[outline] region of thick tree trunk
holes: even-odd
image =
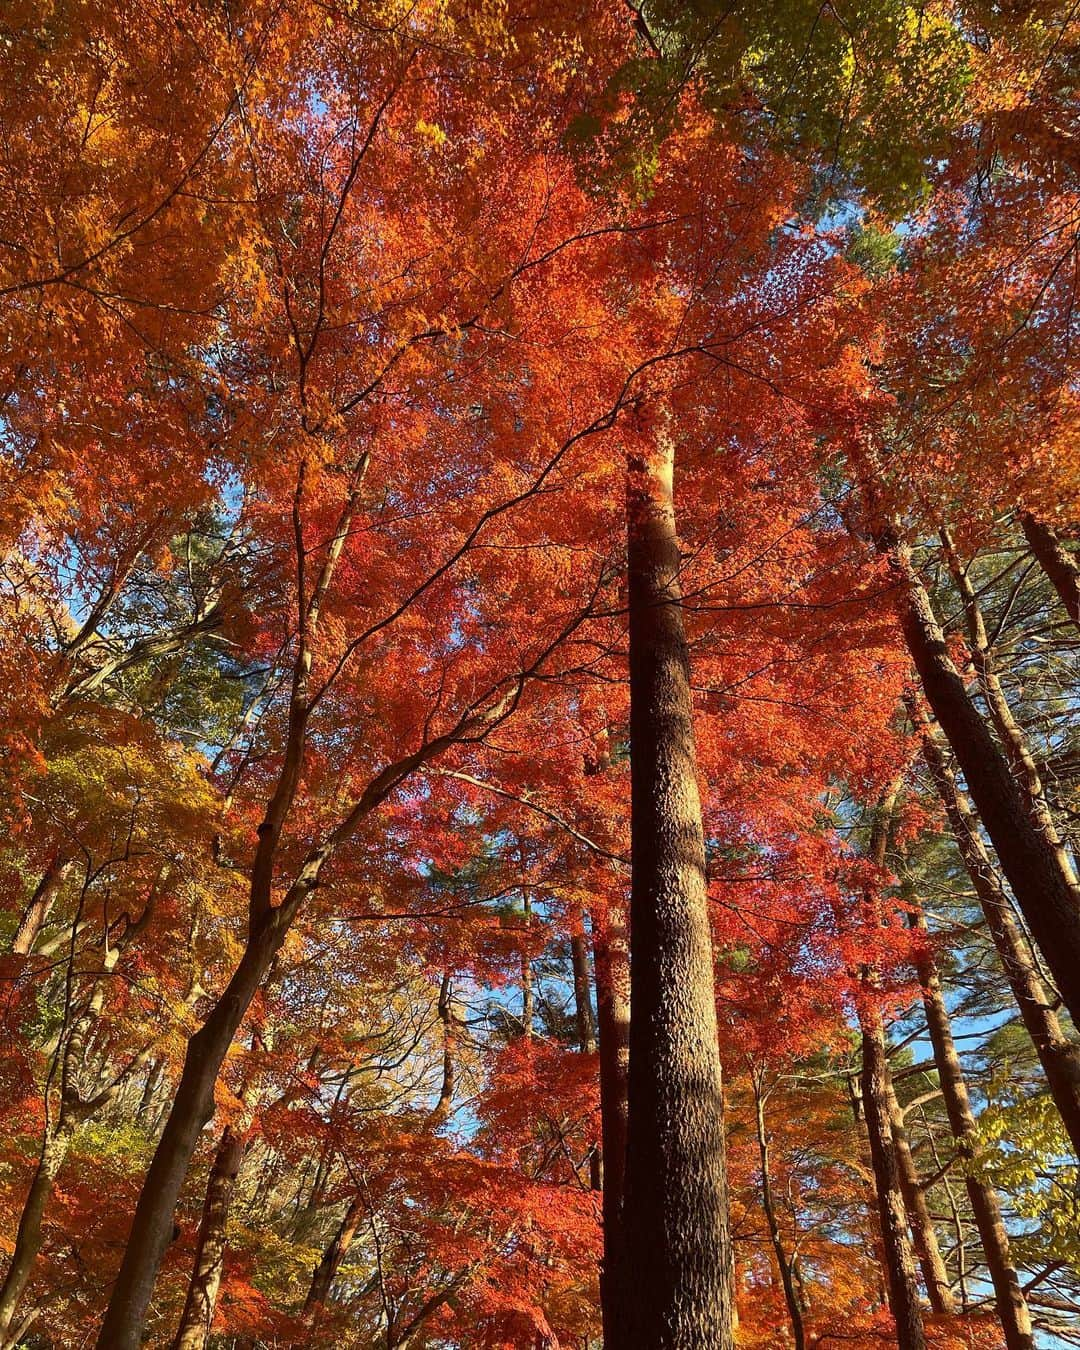
[[[903,1110],[896,1096],[890,1070],[886,1061],[885,1074],[889,1120],[897,1161],[900,1182],[914,1247],[932,1311],[938,1316],[955,1316],[956,1309],[945,1264],[941,1255],[936,1233],[912,1153]]]
[[[889,1121],[887,1059],[880,1013],[871,1007],[861,1015],[862,1035],[862,1098],[876,1187],[889,1305],[895,1319],[898,1350],[925,1350],[926,1344],[917,1286],[914,1255],[908,1234],[907,1218],[895,1148]]]
[[[953,750],[975,804],[1023,914],[1074,1019],[1080,1020],[1080,900],[1061,872],[1056,856],[1031,819],[1024,791],[1014,778],[1008,762],[986,725],[948,651],[946,640],[933,612],[930,599],[913,566],[908,548],[890,530],[878,534],[877,545],[887,555],[902,590],[901,619],[904,634],[928,701]]]
[[[177,1334],[173,1342],[173,1350],[203,1350],[211,1331],[223,1269],[227,1241],[226,1228],[237,1180],[245,1151],[244,1131],[228,1126],[224,1131],[211,1167],[203,1213],[197,1240],[195,1262]]]
[[[1065,1033],[1054,1009],[1054,1000],[1042,981],[1013,913],[1011,905],[982,841],[974,815],[937,740],[915,708],[913,715],[922,732],[923,755],[933,778],[952,831],[1025,1026],[1031,1038],[1077,1157],[1080,1157],[1080,1046]]]
[[[626,931],[621,915],[610,910],[605,914],[593,912],[592,923],[596,981],[600,1070],[601,1138],[603,1182],[602,1200],[604,1253],[600,1280],[602,1312],[606,1344],[615,1345],[615,1299],[618,1292],[614,1276],[622,1230],[622,1201],[626,1146],[630,1007],[629,969]]]
[[[965,1169],[966,1186],[994,1290],[998,1315],[1003,1327],[1008,1350],[1033,1350],[1034,1344],[1030,1315],[1011,1255],[1008,1236],[994,1189],[976,1172],[967,1171],[975,1151],[977,1130],[934,959],[928,948],[918,961],[918,971],[930,1037],[947,1114]],[[925,926],[921,914],[914,914],[913,921],[919,926]]]
[[[1031,550],[1056,592],[1072,623],[1080,629],[1080,568],[1073,554],[1064,547],[1056,533],[1049,527],[1027,512],[1021,512],[1020,521],[1026,539]]]
[[[697,787],[689,664],[679,585],[680,560],[672,496],[673,452],[668,444],[629,463],[627,492],[631,727],[631,1005],[628,1130],[623,1207],[623,1246],[616,1271],[617,1350],[725,1350],[731,1346],[730,1238],[728,1228],[722,1094],[701,810]]]
[[[48,1135],[43,1145],[27,1197],[20,1218],[11,1259],[0,1295],[0,1350],[7,1350],[17,1343],[22,1324],[17,1312],[42,1244],[42,1226],[44,1211],[71,1142],[72,1132],[63,1126]]]
[[[792,1328],[793,1339],[796,1350],[805,1350],[806,1341],[803,1317],[803,1304],[796,1273],[794,1260],[787,1253],[776,1212],[770,1172],[771,1161],[765,1109],[766,1094],[760,1073],[752,1069],[751,1078],[755,1103],[755,1118],[761,1173],[762,1203]]]

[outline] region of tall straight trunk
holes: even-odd
[[[927,947],[917,961],[917,965],[928,1028],[948,1119],[961,1157],[965,1164],[965,1182],[994,1290],[998,1316],[1002,1324],[1008,1350],[1033,1350],[1034,1344],[1030,1315],[1011,1255],[1008,1237],[995,1191],[978,1172],[969,1169],[976,1149],[977,1128],[932,953]],[[916,910],[911,919],[917,926],[926,927],[921,913]]]
[[[571,936],[570,940],[574,995],[575,1021],[579,1048],[583,1054],[595,1054],[597,1037],[595,1019],[593,1012],[588,947],[584,930],[583,916],[580,907],[575,907],[571,915]]]
[[[914,1254],[908,1233],[907,1217],[889,1116],[888,1069],[881,1015],[876,1008],[869,1008],[861,1015],[862,1043],[861,1092],[877,1195],[888,1300],[896,1325],[898,1350],[925,1350],[926,1343],[917,1287]]]
[[[521,1020],[522,1033],[527,1040],[533,1036],[535,1015],[534,1008],[534,992],[532,962],[527,949],[522,954],[520,962],[522,1007]],[[522,889],[522,896],[524,923],[527,937],[530,933],[532,912],[531,895],[528,889]]]
[[[974,814],[957,782],[954,771],[929,727],[914,708],[912,716],[921,729],[923,756],[931,774],[1022,1019],[1035,1048],[1056,1105],[1062,1117],[1076,1157],[1080,1157],[1080,1045],[1066,1034],[1054,1009],[1054,1000],[1043,982],[1013,914],[1011,904],[982,841]]]
[[[891,529],[878,533],[877,546],[888,558],[902,592],[901,621],[904,635],[929,703],[956,756],[971,795],[1032,934],[1074,1019],[1080,1021],[1080,900],[1062,874],[1057,859],[1031,819],[1023,790],[1014,778],[1008,762],[969,695],[963,679],[952,660],[927,593],[917,575],[908,548]]]
[[[1054,530],[1028,512],[1020,512],[1020,520],[1024,535],[1031,550],[1056,592],[1072,623],[1080,629],[1080,568],[1073,554],[1065,548]]]
[[[600,1067],[601,1139],[603,1181],[602,1202],[604,1251],[600,1280],[602,1314],[606,1345],[615,1345],[615,1300],[618,1292],[615,1279],[622,1228],[622,1200],[626,1150],[630,997],[627,935],[622,916],[612,909],[605,914],[593,911],[592,924],[597,993],[597,1014]]]
[[[772,1188],[770,1151],[765,1109],[767,1095],[761,1072],[751,1069],[751,1079],[755,1103],[755,1118],[761,1175],[762,1204],[779,1273],[792,1329],[793,1339],[796,1350],[805,1350],[806,1341],[803,1317],[803,1305],[794,1259],[787,1252],[778,1220]]]
[[[226,1229],[232,1201],[245,1150],[244,1131],[230,1125],[225,1128],[211,1167],[203,1213],[197,1239],[195,1263],[177,1333],[171,1350],[203,1350],[210,1335],[222,1276],[227,1242]]]
[[[896,1095],[890,1070],[886,1062],[885,1075],[889,1120],[897,1161],[900,1182],[913,1243],[932,1312],[940,1316],[955,1316],[956,1309],[945,1264],[942,1258],[933,1222],[912,1153],[903,1110]]]
[[[673,451],[666,441],[650,454],[630,458],[627,486],[631,775],[631,1004],[628,1131],[623,1202],[623,1245],[616,1272],[617,1350],[727,1350],[732,1345],[730,1267],[722,1093],[701,809],[697,787],[689,663],[679,583],[680,558],[672,497]]]
[[[12,942],[12,952],[17,955],[29,955],[47,920],[59,888],[71,866],[71,862],[54,859],[40,878],[21,918]]]

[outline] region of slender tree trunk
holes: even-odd
[[[1015,778],[1023,787],[1032,821],[1051,853],[1066,885],[1071,888],[1080,907],[1080,889],[1072,862],[1063,842],[1043,786],[1041,771],[1023,728],[1015,717],[1001,682],[976,593],[966,570],[962,565],[948,531],[942,529],[941,536],[945,553],[954,581],[960,594],[967,622],[973,663],[994,725]]]
[[[1034,1344],[1030,1315],[1011,1255],[1008,1236],[995,1192],[979,1173],[970,1169],[976,1150],[977,1128],[932,953],[926,947],[917,964],[928,1028],[947,1114],[965,1169],[965,1182],[994,1290],[998,1315],[1003,1327],[1008,1350],[1033,1350]],[[926,928],[921,913],[917,911],[911,915],[914,925]]]
[[[21,1213],[10,1263],[0,1295],[0,1349],[7,1350],[18,1342],[21,1322],[16,1315],[42,1244],[42,1225],[45,1208],[70,1145],[73,1131],[63,1125],[49,1133],[43,1145],[27,1197]]]
[[[30,953],[47,919],[58,891],[71,865],[70,861],[53,860],[41,877],[23,914],[12,942],[13,954],[25,956]]]
[[[270,919],[254,933],[227,987],[201,1028],[189,1039],[184,1064],[171,1109],[141,1191],[123,1260],[97,1342],[98,1350],[138,1350],[142,1340],[142,1329],[160,1263],[173,1236],[173,1214],[201,1132],[214,1112],[214,1084],[237,1029],[268,970],[287,929],[280,909],[272,910]]]
[[[938,1316],[956,1316],[956,1309],[945,1264],[942,1258],[934,1226],[912,1153],[903,1110],[896,1095],[890,1070],[886,1062],[885,1077],[890,1128],[892,1133],[902,1191],[914,1247],[932,1311]]]
[[[628,1132],[623,1205],[623,1247],[617,1267],[617,1350],[729,1350],[731,1343],[730,1237],[728,1228],[722,1094],[701,810],[697,787],[689,664],[679,585],[680,560],[672,495],[673,448],[666,442],[649,455],[630,459],[627,489],[631,727],[631,1005]]]
[[[915,1259],[908,1233],[907,1219],[895,1147],[890,1126],[887,1058],[880,1013],[872,1007],[862,1012],[862,1097],[876,1187],[889,1303],[895,1322],[899,1350],[925,1350],[926,1345],[915,1271]]]
[[[614,1273],[618,1266],[618,1252],[622,1229],[622,1196],[626,1148],[630,1003],[629,971],[626,930],[620,913],[610,909],[605,915],[594,910],[592,918],[594,961],[596,972],[600,1073],[601,1137],[603,1184],[602,1201],[604,1252],[600,1280],[602,1312],[606,1345],[616,1344],[614,1299],[618,1293]]]
[[[1007,760],[991,734],[949,654],[946,640],[933,612],[930,599],[915,570],[907,546],[890,530],[878,533],[877,545],[886,556],[902,589],[901,620],[904,634],[928,701],[955,754],[972,797],[1023,914],[1074,1019],[1080,1020],[1080,901],[1060,869],[1053,850],[1041,836],[1028,811],[1024,792],[1014,779]]]
[[[596,1024],[593,1011],[588,949],[584,929],[583,915],[579,907],[575,907],[570,917],[571,925],[571,936],[570,941],[574,991],[575,1020],[579,1049],[585,1054],[595,1053],[597,1046]]]
[[[535,1018],[532,962],[526,947],[521,956],[520,966],[522,1006],[521,1021],[522,1033],[527,1040],[533,1036]],[[527,942],[531,932],[532,905],[530,891],[523,886],[522,892],[523,920]]]
[[[806,1341],[803,1319],[803,1305],[795,1275],[794,1263],[786,1251],[775,1208],[770,1171],[770,1151],[765,1109],[766,1094],[761,1073],[753,1068],[750,1074],[755,1103],[755,1118],[761,1173],[762,1204],[791,1322],[795,1350],[805,1350]]]
[[[457,1016],[454,1008],[451,972],[446,971],[441,982],[438,1001],[438,1013],[443,1032],[443,1065],[439,1096],[431,1115],[431,1123],[436,1126],[445,1122],[451,1114],[456,1087],[457,1057]]]
[[[304,1304],[303,1317],[314,1327],[319,1311],[327,1302],[334,1279],[342,1262],[351,1248],[360,1220],[362,1209],[362,1196],[357,1192],[350,1202],[332,1238],[315,1269]]]
[[[203,1350],[211,1331],[223,1269],[227,1241],[226,1230],[232,1200],[245,1151],[244,1131],[230,1126],[225,1128],[211,1167],[203,1213],[197,1240],[195,1262],[178,1331],[173,1343],[173,1350]]]
[[[932,777],[1025,1026],[1031,1038],[1076,1155],[1080,1158],[1080,1046],[1065,1033],[1054,1009],[1054,1001],[1042,980],[1012,912],[1012,906],[982,841],[974,814],[960,789],[953,770],[929,727],[914,706],[911,715],[921,730],[923,755]]]
[[[1020,520],[1024,535],[1032,552],[1054,588],[1072,623],[1080,629],[1080,568],[1073,554],[1066,549],[1055,532],[1028,512],[1020,512]]]

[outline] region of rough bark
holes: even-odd
[[[1080,900],[1062,874],[1054,854],[1031,819],[1023,791],[1014,778],[1008,762],[968,692],[963,679],[952,660],[927,593],[913,566],[909,550],[891,529],[879,532],[876,544],[888,558],[902,592],[900,622],[927,699],[962,769],[969,791],[1034,938],[1074,1019],[1080,1020]]]
[[[244,1132],[229,1125],[224,1131],[213,1161],[208,1181],[203,1213],[197,1238],[195,1263],[177,1333],[173,1343],[173,1350],[203,1350],[211,1331],[223,1269],[227,1240],[226,1229],[233,1196],[245,1151]]]
[[[803,1318],[803,1304],[794,1258],[788,1254],[781,1231],[772,1190],[769,1138],[765,1112],[767,1095],[761,1071],[751,1070],[751,1076],[755,1105],[755,1119],[761,1174],[762,1205],[780,1277],[792,1329],[793,1339],[796,1350],[805,1350],[806,1340]]]
[[[861,1092],[876,1188],[889,1305],[896,1324],[898,1350],[925,1350],[926,1343],[917,1287],[914,1252],[911,1245],[896,1153],[889,1118],[886,1051],[880,1014],[872,1007],[861,1014],[862,1036]]]
[[[966,1169],[965,1182],[994,1290],[998,1316],[1002,1324],[1008,1350],[1033,1350],[1034,1344],[1030,1315],[1011,1255],[1008,1236],[995,1192],[972,1165],[977,1137],[976,1123],[955,1044],[935,962],[929,948],[925,948],[917,963],[924,1007],[944,1102],[952,1131]],[[921,914],[916,911],[911,918],[919,926],[924,926]]]
[[[1052,995],[1043,982],[1012,911],[1012,906],[984,845],[973,812],[940,745],[916,708],[912,715],[921,729],[923,756],[931,774],[1023,1022],[1031,1038],[1076,1155],[1080,1158],[1080,1046],[1065,1033],[1055,1010]]]
[[[667,444],[649,455],[630,459],[627,488],[631,736],[631,1005],[628,1130],[623,1203],[623,1245],[616,1270],[616,1350],[728,1350],[731,1345],[730,1237],[728,1229],[722,1095],[701,811],[697,785],[688,656],[679,583],[680,560],[672,495],[673,452]]]
[[[1073,554],[1065,548],[1055,531],[1028,512],[1021,512],[1020,517],[1023,533],[1031,550],[1056,592],[1072,623],[1080,629],[1080,568]]]

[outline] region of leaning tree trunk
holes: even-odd
[[[929,598],[913,566],[909,550],[892,529],[879,532],[876,545],[886,555],[902,589],[901,618],[903,632],[927,698],[963,772],[970,793],[1023,914],[1074,1019],[1080,1021],[1080,900],[1062,873],[1054,853],[1042,837],[1030,816],[1025,792],[1015,780],[1009,764],[970,695],[952,659]]]
[[[889,1304],[896,1324],[898,1350],[925,1350],[926,1344],[916,1278],[914,1254],[908,1234],[907,1218],[895,1148],[889,1121],[887,1061],[881,1015],[874,1007],[861,1013],[862,1041],[861,1092],[876,1188]]]
[[[1055,1011],[1053,999],[1042,980],[1012,911],[1012,907],[984,845],[971,808],[959,787],[953,769],[918,709],[912,706],[912,718],[921,729],[923,756],[929,769],[1023,1021],[1034,1046],[1076,1156],[1080,1158],[1080,1045],[1065,1033]]]
[[[597,1012],[600,1070],[603,1241],[604,1251],[600,1279],[602,1314],[606,1344],[616,1344],[615,1304],[618,1291],[615,1280],[622,1229],[622,1203],[626,1148],[630,996],[627,937],[622,915],[610,908],[605,914],[593,910],[592,924],[597,993]]]
[[[995,1192],[978,1171],[972,1169],[977,1139],[977,1126],[956,1048],[935,962],[931,951],[927,948],[918,956],[917,965],[930,1038],[946,1111],[960,1156],[965,1165],[965,1182],[994,1290],[998,1316],[1002,1324],[1008,1350],[1033,1350],[1034,1344],[1030,1314],[1011,1255],[1008,1236]],[[916,910],[910,917],[914,926],[926,928],[922,913]]]
[[[1056,532],[1027,512],[1021,512],[1020,520],[1024,535],[1031,550],[1056,592],[1072,623],[1080,629],[1080,569],[1073,554],[1064,547]]]
[[[30,953],[48,918],[58,891],[71,866],[71,862],[54,859],[40,879],[24,911],[12,942],[12,953],[25,956]]]
[[[12,1256],[0,1296],[0,1350],[8,1350],[18,1342],[22,1322],[16,1315],[42,1244],[42,1226],[45,1209],[72,1140],[72,1130],[65,1125],[49,1133],[44,1141],[28,1194],[21,1213]]]
[[[940,1316],[955,1316],[956,1309],[947,1272],[926,1198],[916,1167],[907,1132],[905,1117],[894,1088],[891,1072],[886,1061],[885,1074],[890,1129],[892,1133],[901,1187],[913,1243],[932,1312]]]
[[[679,584],[680,559],[672,495],[673,452],[669,443],[629,461],[627,490],[631,771],[631,1005],[628,1132],[623,1205],[623,1245],[616,1273],[617,1350],[730,1350],[731,1336],[730,1239],[728,1227],[722,1093],[701,809],[697,787],[689,663]]]

